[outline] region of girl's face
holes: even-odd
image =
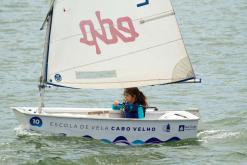
[[[136,96],[133,96],[127,93],[124,94],[125,100],[127,102],[133,104],[135,102],[136,98]]]

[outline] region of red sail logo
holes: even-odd
[[[95,46],[97,54],[101,54],[101,50],[98,44],[98,40],[100,40],[104,42],[104,43],[108,45],[110,44],[114,44],[118,42],[118,39],[120,39],[124,42],[133,42],[139,35],[135,30],[133,23],[130,17],[122,17],[117,19],[117,27],[115,27],[113,22],[111,19],[105,18],[107,19],[102,19],[100,13],[100,11],[96,11],[95,13],[99,24],[101,29],[101,33],[95,30],[93,22],[90,20],[82,20],[80,23],[80,28],[83,36],[84,37],[80,38],[80,42],[86,44],[90,46]],[[107,36],[106,29],[107,28],[109,28],[110,34],[112,36]],[[91,35],[92,36],[87,36],[90,35],[90,33],[86,32],[86,28],[90,28]]]

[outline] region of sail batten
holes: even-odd
[[[146,18],[141,18],[140,21],[141,24],[148,22],[153,21],[157,19],[161,19],[168,16],[175,15],[174,11],[167,11],[169,12],[165,12],[155,16],[153,16]]]
[[[99,1],[93,0],[89,1],[85,6],[84,0],[56,0],[53,5],[51,34],[50,35],[47,72],[46,76],[47,80],[47,84],[58,86],[77,88],[93,88],[97,89],[114,88],[123,88],[137,86],[142,86],[163,84],[167,84],[195,78],[195,75],[186,51],[170,0],[153,1],[146,5],[138,8],[134,1],[118,0]],[[112,11],[112,5],[117,3],[116,7]]]

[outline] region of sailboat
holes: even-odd
[[[170,0],[160,0],[156,1],[146,0],[107,0],[103,1],[95,0],[53,0],[42,27],[47,26],[43,62],[42,72],[39,85],[40,91],[41,105],[36,107],[14,107],[12,108],[22,128],[29,130],[56,135],[91,138],[103,141],[108,143],[134,145],[137,144],[145,144],[160,143],[185,139],[196,138],[197,134],[199,117],[199,110],[159,110],[151,107],[146,109],[145,119],[135,119],[123,118],[120,111],[116,111],[109,108],[80,108],[44,107],[44,91],[47,86],[84,89],[119,89],[131,87],[138,87],[168,84],[186,82],[198,82],[186,51],[185,47],[172,5]]]

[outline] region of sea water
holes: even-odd
[[[156,145],[147,145],[136,147],[125,147],[106,144],[93,140],[79,138],[57,137],[28,132],[19,127],[16,119],[10,107],[15,106],[35,106],[39,105],[38,81],[40,74],[45,31],[39,31],[45,17],[49,4],[49,0],[0,0],[0,98],[1,102],[0,107],[0,164],[6,165],[27,164],[75,165],[84,164],[162,164],[247,164],[247,158],[247,78],[247,0],[172,0],[187,50],[197,76],[202,79],[202,84],[185,84],[145,87],[140,89],[147,95],[149,104],[160,109],[174,109],[199,108],[201,117],[197,139]],[[79,107],[111,107],[113,100],[122,98],[122,90],[78,90],[58,88],[46,89],[45,100],[46,106]]]

